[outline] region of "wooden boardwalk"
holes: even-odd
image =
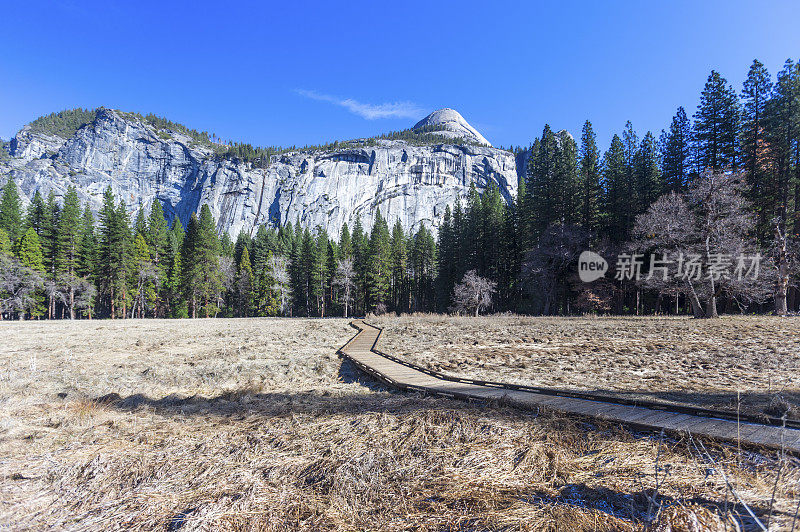
[[[398,389],[418,391],[425,393],[465,399],[496,400],[524,409],[546,408],[572,414],[587,416],[624,424],[643,430],[676,433],[684,433],[745,444],[775,448],[782,448],[793,454],[800,454],[800,430],[786,427],[780,427],[674,412],[593,400],[511,389],[473,383],[459,382],[428,374],[395,358],[377,351],[376,346],[381,330],[362,321],[355,321],[351,324],[360,331],[339,350],[340,354],[351,361],[364,372]]]

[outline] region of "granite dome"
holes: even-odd
[[[426,131],[453,138],[462,138],[491,147],[491,143],[487,140],[473,127],[468,123],[458,111],[448,108],[443,108],[433,112],[416,124],[413,129],[427,128]]]

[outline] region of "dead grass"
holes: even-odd
[[[712,446],[713,463],[698,453],[690,443],[635,434],[622,428],[547,413],[526,413],[495,405],[482,405],[389,392],[343,365],[334,353],[353,333],[344,320],[248,320],[0,323],[0,523],[0,528],[94,530],[136,529],[327,530],[639,530],[655,515],[653,499],[665,508],[657,522],[691,520],[694,514],[710,522],[729,511],[740,514],[716,469],[724,469],[743,499],[765,520],[777,470],[774,454],[740,454],[728,446]],[[774,525],[789,524],[797,501],[798,464],[790,459],[777,483]]]
[[[419,364],[447,373],[482,379],[569,389],[587,390],[629,397],[724,408],[751,413],[800,418],[800,318],[726,316],[718,320],[695,320],[684,318],[536,318],[513,316],[497,316],[469,319],[440,316],[417,316],[373,320],[386,329],[379,345],[382,349]]]

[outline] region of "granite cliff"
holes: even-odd
[[[233,238],[242,230],[251,232],[261,224],[293,222],[312,227],[320,225],[336,236],[344,222],[352,225],[358,216],[366,228],[371,227],[377,210],[392,223],[399,219],[407,230],[416,230],[422,223],[435,230],[439,225],[446,206],[465,198],[472,183],[481,191],[493,181],[508,201],[517,194],[517,172],[514,154],[493,147],[453,109],[435,111],[411,129],[441,139],[442,143],[416,143],[412,140],[368,139],[338,143],[335,147],[279,153],[263,165],[220,154],[219,147],[177,128],[159,127],[134,114],[102,108],[92,112],[89,120],[68,131],[56,133],[29,125],[24,127],[8,145],[8,157],[0,158],[0,182],[12,177],[28,201],[35,193],[63,195],[70,185],[75,185],[83,202],[88,200],[96,212],[100,207],[103,192],[108,186],[127,204],[130,214],[161,200],[167,217],[179,216],[184,221],[206,203],[218,221],[219,232],[227,231]]]

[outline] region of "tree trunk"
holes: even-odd
[[[787,254],[787,237],[786,230],[782,228],[780,223],[775,227],[777,250],[776,264],[777,270],[777,278],[775,296],[775,314],[781,316],[787,316],[787,293],[789,281],[789,268]]]
[[[716,285],[713,277],[710,277],[710,281],[711,287],[709,300],[706,309],[705,318],[718,318]],[[706,258],[710,258],[711,255],[710,250],[710,235],[707,235],[705,241]]]
[[[70,320],[74,320],[75,318],[74,303],[74,286],[70,286],[69,291],[69,310]],[[69,283],[72,284],[72,282]]]
[[[785,316],[788,314],[787,301],[787,295],[788,275],[784,275],[783,273],[779,273],[779,275],[775,297],[775,314],[781,316]]]
[[[717,296],[714,294],[712,294],[709,299],[708,305],[707,305],[705,317],[708,318],[718,318],[717,303]]]
[[[695,318],[703,318],[705,314],[702,305],[692,284],[688,283],[689,287],[689,291],[687,295],[692,308],[693,316]]]

